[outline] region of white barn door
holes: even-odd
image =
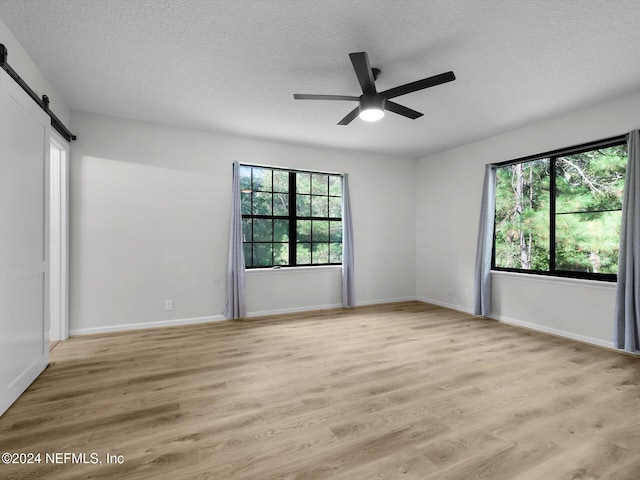
[[[49,287],[48,268],[49,242],[48,205],[50,138],[50,120],[43,110],[0,68],[0,416],[6,411],[47,366],[49,359]]]

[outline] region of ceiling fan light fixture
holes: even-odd
[[[362,120],[370,122],[377,121],[384,117],[384,111],[377,108],[368,108],[360,111],[359,116]]]
[[[380,69],[371,67],[366,52],[355,52],[348,54],[363,94],[359,97],[351,95],[299,94],[292,95],[297,100],[322,100],[359,102],[358,106],[354,108],[336,124],[342,126],[348,125],[357,117],[369,122],[377,121],[384,117],[386,110],[401,116],[414,120],[423,116],[423,114],[390,100],[397,97],[452,81],[456,79],[455,74],[451,71],[418,80],[379,92],[376,88],[375,82],[380,76]]]
[[[360,102],[359,111],[359,116],[362,120],[370,122],[377,121],[384,118],[385,98],[380,96],[363,97]]]

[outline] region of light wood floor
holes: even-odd
[[[295,315],[76,338],[58,344],[52,354],[52,365],[0,419],[0,452],[41,452],[41,465],[0,465],[0,479],[254,479],[366,479],[473,480],[640,479],[640,359],[524,330],[418,302],[406,303]],[[46,452],[98,454],[102,465],[45,463]],[[124,464],[106,464],[104,454],[123,455]]]

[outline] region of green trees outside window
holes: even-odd
[[[546,156],[500,166],[496,171],[496,192],[494,254],[494,268],[584,278],[615,280],[621,219],[621,207],[627,156],[627,145],[618,140],[617,143],[583,149],[562,151]]]
[[[341,264],[342,258],[342,180],[340,175],[315,172],[305,172],[246,165],[240,165],[241,208],[243,219],[243,240],[246,268],[263,268],[267,267]]]

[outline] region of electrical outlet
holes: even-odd
[[[173,309],[173,300],[166,300],[165,303],[165,310],[168,311],[172,311]]]

